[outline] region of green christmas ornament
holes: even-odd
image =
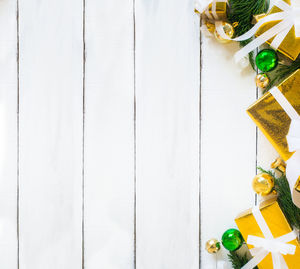
[[[270,49],[264,49],[257,54],[256,59],[256,64],[259,70],[266,72],[273,70],[278,64],[278,58],[277,54],[274,50]]]
[[[239,249],[242,245],[244,240],[240,232],[236,229],[230,229],[226,231],[225,231],[222,237],[222,243],[225,248],[230,251],[234,251]]]

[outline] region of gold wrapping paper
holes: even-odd
[[[223,21],[227,19],[227,3],[225,2],[216,2],[216,12],[218,16],[218,19]],[[212,4],[213,3],[209,4],[208,9],[209,12],[212,16],[213,18],[212,11]],[[204,19],[210,21],[208,17],[206,15],[204,11],[202,14],[202,15]]]
[[[289,152],[286,137],[288,133],[291,120],[289,117],[272,95],[272,94],[268,92],[258,99],[254,104],[248,108],[247,112],[258,127],[263,133],[271,143],[283,159],[286,161],[291,157],[293,153]],[[300,69],[299,69],[278,86],[279,90],[284,94],[287,99],[300,115]]]
[[[297,38],[295,34],[295,27],[293,27],[287,35],[277,50],[286,56],[293,60],[296,60],[300,52],[300,38]],[[256,34],[258,36],[262,34],[278,23],[280,21],[275,21],[267,23],[266,23],[262,25]],[[274,6],[271,10],[269,14],[271,14],[282,11],[278,7]],[[273,38],[269,40],[266,42],[270,45],[274,38]],[[290,4],[290,0],[283,0],[289,4]]]
[[[275,198],[264,202],[260,206],[260,210],[266,222],[272,233],[275,238],[291,232],[292,230],[286,219]],[[264,237],[262,232],[259,227],[252,213],[251,208],[237,216],[235,220],[236,223],[246,242],[249,235]],[[295,239],[288,243],[296,246],[296,251],[294,255],[283,255],[289,269],[300,269],[300,246],[298,241],[299,240]],[[269,253],[262,262],[259,263],[258,268],[263,269],[273,269],[273,263],[271,253]],[[254,246],[248,245],[250,250]]]

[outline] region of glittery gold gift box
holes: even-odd
[[[291,121],[289,117],[272,95],[272,94],[268,92],[258,99],[254,104],[248,108],[247,112],[258,127],[263,133],[271,143],[277,151],[285,161],[291,157],[293,153],[288,151],[288,144],[286,139]],[[277,87],[284,95],[297,112],[300,114],[300,69],[295,72],[278,86]]]
[[[277,50],[286,56],[293,60],[296,60],[300,52],[300,38],[297,38],[295,34],[295,28],[293,25],[293,27],[289,32]],[[256,34],[258,36],[262,34],[268,30],[272,27],[276,25],[279,21],[273,21],[264,24],[260,27]],[[275,6],[269,11],[271,12],[267,15],[282,11],[281,9],[276,6]],[[274,38],[273,38],[269,40],[266,42],[270,45]],[[290,4],[290,0],[283,0],[287,3]]]
[[[226,20],[227,18],[227,3],[225,2],[216,2],[216,13],[218,16],[218,20]],[[213,17],[212,12],[212,4],[213,3],[209,4],[208,8],[207,8],[210,15]],[[202,16],[204,16],[204,19],[209,20],[210,20],[207,15],[203,11]]]
[[[263,202],[260,206],[260,210],[267,224],[271,231],[274,238],[290,233],[292,230],[286,219],[275,198]],[[252,235],[264,238],[263,234],[258,225],[252,213],[251,208],[237,216],[235,221],[246,242],[249,235]],[[296,246],[296,251],[294,255],[283,255],[284,259],[287,264],[289,269],[300,269],[300,246],[298,241],[299,240],[295,239],[288,243]],[[263,269],[269,269],[273,268],[273,263],[271,253],[269,253],[264,259],[264,260],[259,263],[258,268]],[[248,245],[250,250],[254,246]]]

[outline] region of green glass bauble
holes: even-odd
[[[244,240],[240,232],[236,229],[230,229],[226,231],[225,232],[222,237],[222,243],[225,248],[230,251],[234,251],[238,249],[242,246]]]
[[[278,63],[278,59],[277,54],[274,50],[270,49],[264,49],[257,54],[256,59],[256,64],[258,69],[264,72],[267,72],[272,70],[276,67]]]

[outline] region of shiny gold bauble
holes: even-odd
[[[230,23],[224,22],[222,22],[222,27],[224,32],[230,39],[225,39],[221,37],[219,33],[218,33],[216,29],[215,28],[214,34],[217,40],[221,43],[227,43],[231,41],[232,40],[229,40],[233,37],[234,33],[234,29],[233,27]]]
[[[269,85],[270,81],[267,75],[263,73],[259,74],[256,77],[256,86],[262,89],[264,89]]]
[[[299,176],[295,185],[295,187],[294,187],[297,192],[300,192],[300,178]]]
[[[220,249],[220,242],[216,239],[211,239],[207,241],[205,247],[208,253],[212,254],[217,253]]]
[[[274,178],[270,175],[266,173],[262,173],[255,176],[252,183],[253,190],[258,194],[263,196],[267,195],[271,193],[273,188],[274,188]]]
[[[272,169],[276,169],[283,173],[285,173],[286,169],[286,164],[282,158],[280,157],[278,157],[271,165],[271,167]]]

